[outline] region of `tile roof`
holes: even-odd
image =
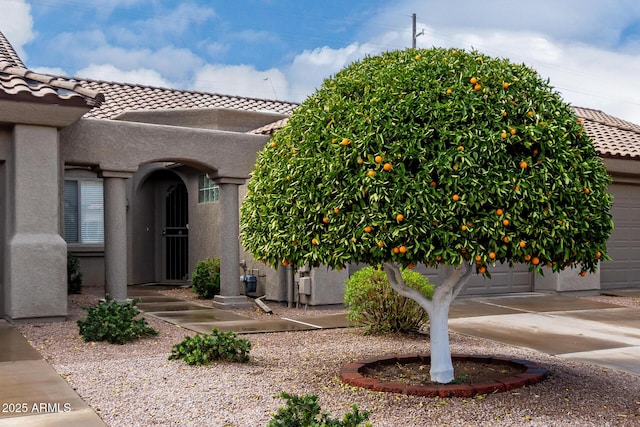
[[[87,112],[84,117],[102,119],[113,119],[124,111],[133,110],[142,110],[185,108],[224,108],[253,111],[266,111],[289,115],[298,105],[297,103],[208,93],[147,86],[143,85],[111,82],[84,79],[77,79],[77,83],[87,88],[104,94],[106,100],[100,106]]]
[[[0,62],[6,62],[13,66],[17,67],[26,68],[25,66],[11,45],[2,32],[0,32]]]
[[[640,125],[635,124],[612,116],[598,110],[579,107],[574,107],[577,116],[583,119],[583,123],[587,132],[592,138],[595,148],[602,157],[621,158],[640,160]]]
[[[49,104],[58,104],[68,106],[89,107],[98,106],[105,99],[102,95],[68,79],[36,73],[28,70],[4,35],[0,31],[0,99]]]

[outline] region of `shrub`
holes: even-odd
[[[144,318],[134,319],[140,313],[134,305],[136,301],[129,301],[120,303],[106,294],[105,301],[100,301],[98,305],[94,307],[83,307],[87,312],[86,318],[77,321],[80,333],[84,341],[107,341],[112,344],[123,344],[141,337],[151,335],[156,335],[157,331],[150,327]]]
[[[202,299],[209,299],[220,293],[220,262],[219,258],[209,258],[197,262],[192,275],[192,279],[193,291]]]
[[[311,394],[306,394],[300,397],[283,392],[279,396],[287,401],[286,405],[279,408],[276,414],[272,414],[272,418],[267,427],[354,427],[361,426],[363,422],[368,420],[370,411],[359,412],[357,405],[352,405],[352,411],[345,414],[341,420],[332,418],[328,413],[320,413],[321,409],[318,403],[318,396]],[[371,423],[367,422],[364,426],[371,426]]]
[[[347,280],[344,299],[345,305],[348,309],[347,318],[358,325],[366,327],[366,334],[383,334],[393,332],[411,332],[418,331],[428,323],[428,316],[425,310],[414,301],[400,295],[390,287],[385,271],[367,267],[356,272]],[[433,286],[423,275],[405,268],[402,272],[402,276],[406,284],[430,298],[433,294]]]
[[[82,277],[82,273],[80,272],[79,261],[73,254],[67,253],[67,274],[68,294],[77,294],[81,293]]]
[[[187,337],[181,342],[173,346],[172,352],[169,358],[170,360],[183,359],[186,364],[193,365],[207,365],[216,360],[225,360],[233,362],[249,362],[249,352],[251,348],[251,342],[243,338],[238,338],[234,332],[230,332],[224,333],[213,327],[212,333],[202,335],[198,334],[193,337]]]

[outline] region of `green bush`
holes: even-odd
[[[427,312],[414,301],[402,296],[392,289],[384,271],[371,267],[367,267],[356,272],[347,280],[344,301],[347,308],[347,318],[358,325],[366,327],[366,334],[383,334],[393,332],[414,332],[419,330],[428,323],[428,317]],[[433,286],[423,275],[405,268],[402,272],[402,277],[407,285],[419,291],[430,299],[433,294]]]
[[[193,291],[202,299],[209,299],[220,293],[220,262],[219,258],[209,258],[197,262],[192,275],[192,279]]]
[[[86,318],[77,321],[80,333],[84,341],[107,341],[113,344],[123,344],[141,337],[151,335],[156,335],[157,331],[148,326],[145,318],[134,319],[140,313],[134,305],[136,301],[128,301],[121,304],[106,294],[105,301],[100,301],[98,305],[94,307],[83,307],[87,313]]]
[[[366,411],[360,412],[356,404],[352,406],[352,411],[345,414],[342,419],[331,418],[330,414],[324,413],[320,413],[321,409],[318,403],[318,396],[311,394],[306,394],[300,397],[283,392],[279,396],[287,401],[286,405],[278,409],[277,414],[272,414],[272,418],[267,427],[357,427],[362,425],[362,423],[368,420],[370,412]],[[371,426],[371,423],[367,422],[364,426]]]
[[[77,294],[81,293],[82,278],[82,274],[80,270],[78,258],[73,255],[67,252],[67,274],[68,294]]]
[[[181,342],[173,346],[172,352],[169,358],[170,360],[183,359],[186,364],[193,365],[207,365],[216,360],[225,360],[233,362],[249,362],[249,352],[251,348],[251,342],[243,338],[238,338],[234,332],[230,332],[224,333],[213,327],[212,334],[197,334],[193,337],[187,337]]]

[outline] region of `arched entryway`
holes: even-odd
[[[134,190],[131,218],[132,230],[131,229],[132,245],[131,257],[132,265],[132,276],[130,282],[135,284],[148,283],[186,283],[189,279],[189,197],[187,187],[181,176],[165,168],[161,168],[146,175]]]
[[[164,277],[163,281],[167,282],[184,281],[188,280],[188,252],[189,244],[188,240],[189,236],[188,217],[188,195],[185,183],[179,182],[174,184],[169,184],[164,191],[164,208],[162,218],[162,258],[163,262],[162,269]]]

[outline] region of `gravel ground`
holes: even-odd
[[[18,329],[57,371],[102,418],[110,426],[212,426],[245,427],[264,426],[283,401],[275,396],[284,391],[296,394],[313,393],[317,395],[323,411],[339,416],[350,410],[352,403],[371,412],[370,421],[376,426],[635,426],[640,425],[640,377],[582,363],[568,361],[538,352],[508,346],[451,333],[452,352],[471,354],[490,354],[529,359],[542,363],[552,371],[550,377],[542,383],[509,392],[471,398],[438,399],[374,392],[341,384],[338,375],[340,367],[351,361],[376,355],[429,351],[428,339],[421,336],[365,336],[360,329],[344,329],[245,335],[252,343],[251,362],[247,364],[218,363],[205,367],[191,367],[178,360],[167,360],[173,345],[192,332],[150,317],[148,321],[160,335],[121,346],[104,343],[85,343],[80,339],[75,321],[86,314],[81,308],[98,302],[95,296],[83,294],[69,296],[70,316],[68,322],[18,324]],[[640,308],[640,298],[589,297],[596,300]],[[279,315],[317,315],[319,310],[296,310],[277,307],[273,310]],[[239,313],[257,317],[265,315],[253,310],[244,310]]]

